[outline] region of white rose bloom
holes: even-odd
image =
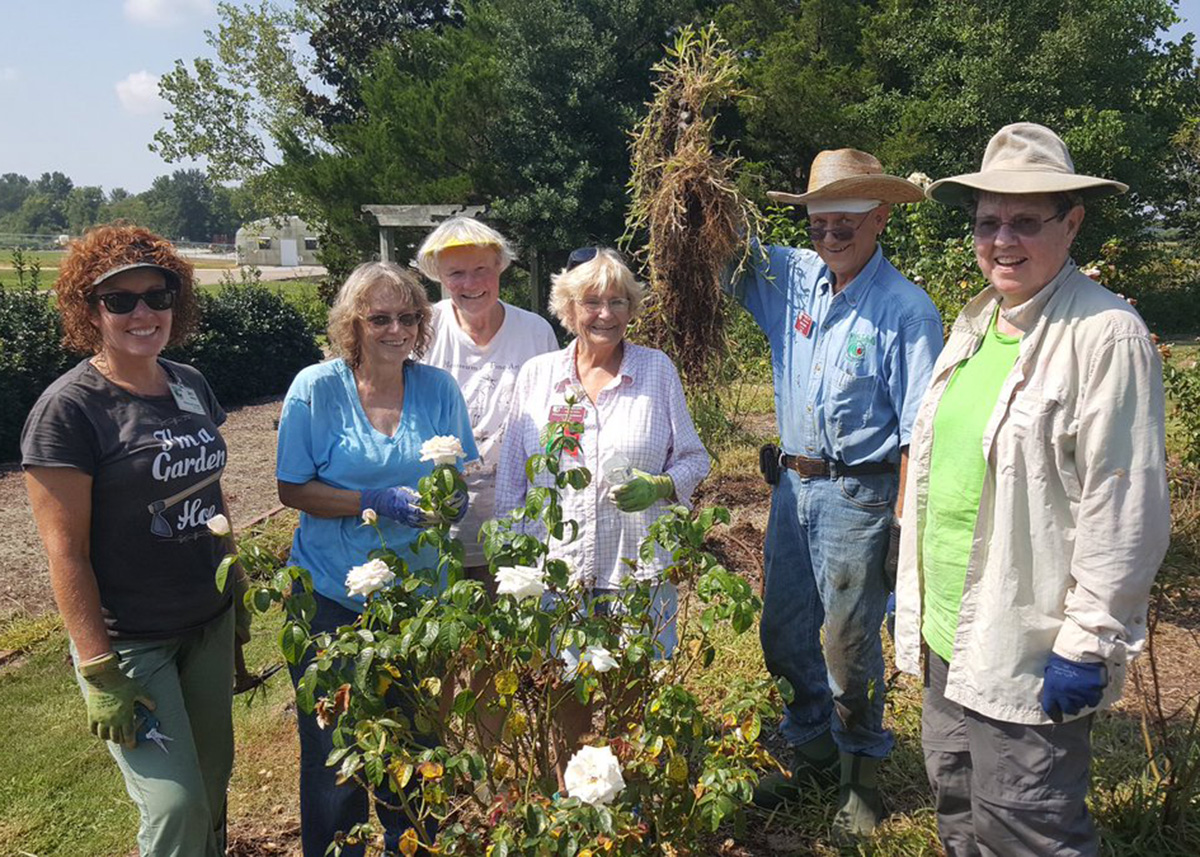
[[[377,514],[374,509],[368,508],[362,511],[362,521],[364,525],[375,525],[377,522]]]
[[[590,645],[585,648],[580,657],[581,662],[590,664],[597,674],[602,674],[618,666],[616,658],[604,647]]]
[[[231,526],[229,521],[225,515],[221,514],[216,514],[209,518],[206,525],[212,534],[221,537],[231,534]]]
[[[500,595],[510,594],[520,600],[531,597],[540,597],[545,589],[545,583],[542,571],[538,567],[522,566],[499,568],[496,573],[497,591]]]
[[[456,465],[458,460],[465,457],[465,453],[458,438],[451,435],[445,436],[435,436],[424,442],[421,449],[420,461],[432,461],[436,465],[446,464]]]
[[[358,596],[365,597],[391,584],[396,576],[382,559],[374,559],[364,564],[351,568],[346,578],[346,585],[348,594],[353,597]]]
[[[610,747],[583,746],[569,761],[564,774],[564,782],[568,795],[591,805],[606,805],[612,802],[625,785],[619,762]]]

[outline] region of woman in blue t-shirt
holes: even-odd
[[[224,855],[226,791],[233,763],[232,698],[235,642],[249,639],[249,616],[241,599],[214,586],[214,572],[232,544],[214,534],[226,510],[219,481],[227,456],[219,428],[226,416],[204,377],[192,367],[160,358],[162,350],[187,338],[197,318],[192,266],[164,239],[138,226],[99,226],[72,244],[55,285],[67,348],[91,354],[49,386],[28,415],[21,441],[22,461],[34,515],[45,546],[55,599],[67,630],[92,733],[107,741],[140,816],[140,854]],[[244,592],[245,578],[235,565],[238,595]]]
[[[433,463],[420,461],[422,444],[434,436],[458,436],[469,461],[478,457],[464,400],[454,379],[445,371],[415,362],[430,342],[431,306],[415,276],[392,262],[360,264],[341,288],[329,316],[328,339],[336,359],[304,369],[293,382],[284,403],[279,429],[276,475],[281,502],[302,512],[289,561],[311,572],[318,609],[310,630],[315,634],[353,623],[363,609],[363,599],[347,593],[346,574],[380,544],[375,528],[362,526],[362,511],[373,508],[388,546],[411,562],[422,562],[409,551],[421,528],[431,523],[415,502],[418,479],[432,472]],[[305,857],[323,857],[335,834],[368,819],[368,795],[352,783],[336,785],[336,768],[327,767],[332,731],[319,728],[315,716],[300,713],[301,764],[300,787],[302,839]],[[390,853],[409,824],[404,814],[377,806]],[[293,681],[298,682],[312,654],[292,669]],[[362,847],[343,847],[342,855],[361,855]],[[465,513],[467,497],[463,491],[457,505]]]

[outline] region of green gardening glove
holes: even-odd
[[[99,738],[122,744],[131,750],[137,743],[134,705],[139,702],[151,711],[156,707],[155,701],[141,685],[121,671],[116,653],[110,653],[80,664],[78,668],[88,687],[87,700],[87,709],[90,731]]]
[[[609,497],[622,512],[637,512],[645,510],[658,500],[674,497],[675,487],[670,476],[665,474],[651,475],[633,468],[633,478],[609,491]]]

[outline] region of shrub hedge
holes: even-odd
[[[199,330],[188,342],[167,352],[165,356],[194,366],[205,375],[223,405],[228,406],[283,392],[300,369],[323,358],[317,340],[316,317],[307,315],[287,301],[278,290],[256,283],[228,284],[215,293],[200,292],[201,320]],[[46,386],[81,357],[62,349],[60,320],[48,293],[29,290],[0,290],[0,403],[0,460],[10,461],[18,458],[20,433],[29,410]]]

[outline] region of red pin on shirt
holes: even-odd
[[[807,338],[811,331],[813,324],[813,318],[805,311],[798,316],[795,324],[795,328],[802,336]]]

